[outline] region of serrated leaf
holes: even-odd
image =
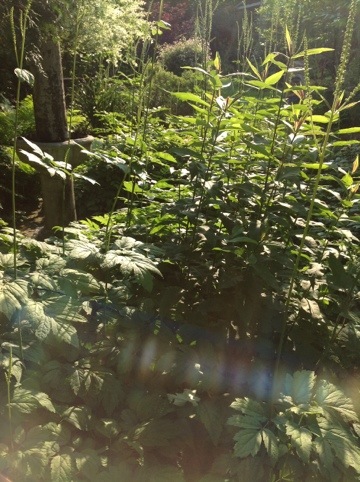
[[[61,274],[63,276],[74,285],[75,289],[79,291],[84,295],[95,295],[103,293],[103,288],[102,286],[91,273],[73,269],[64,269]]]
[[[279,457],[279,452],[278,439],[275,435],[271,430],[264,428],[261,433],[263,442],[263,443],[268,454],[271,460],[272,464],[276,463]]]
[[[36,337],[40,340],[45,340],[51,331],[53,319],[45,314],[44,309],[43,303],[30,300],[24,307],[22,311],[22,320],[26,320],[30,325],[34,331]]]
[[[321,380],[316,388],[315,399],[319,406],[329,413],[336,413],[341,416],[345,419],[351,421],[359,421],[358,417],[354,409],[353,403],[349,398],[345,396],[343,392],[336,387],[336,386],[325,380]]]
[[[236,442],[234,449],[234,455],[237,457],[243,458],[250,455],[255,456],[259,452],[262,442],[262,437],[261,430],[246,429],[242,429],[233,437]]]
[[[230,406],[235,410],[240,411],[244,414],[255,418],[261,421],[265,421],[266,419],[263,405],[256,401],[246,397],[242,398],[238,398],[233,401]]]
[[[335,256],[331,254],[328,261],[331,272],[331,280],[334,286],[344,289],[352,289],[354,281],[351,275],[347,273],[341,261]]]
[[[314,442],[313,447],[314,445],[314,449],[318,455],[321,463],[324,468],[328,470],[332,470],[334,461],[334,457],[331,446],[328,440],[322,437],[317,437]]]
[[[59,342],[63,342],[77,348],[79,347],[79,341],[77,333],[76,328],[71,325],[70,323],[61,321],[57,321],[53,320],[51,324],[52,330],[53,335],[57,338]]]
[[[312,448],[312,433],[305,427],[301,427],[291,420],[287,420],[286,425],[286,433],[291,439],[291,443],[292,445],[303,462],[307,464],[309,463],[310,456]]]
[[[54,293],[57,289],[57,285],[56,282],[50,275],[46,274],[46,271],[38,271],[36,272],[31,274],[30,279],[31,283],[35,286],[40,289],[42,288],[47,290],[50,291],[54,291]]]
[[[38,270],[44,271],[48,273],[59,273],[62,268],[66,265],[66,260],[58,255],[52,254],[50,256],[41,258],[36,260],[36,266]]]
[[[286,386],[286,394],[291,396],[295,404],[300,404],[308,405],[311,401],[313,390],[315,383],[316,377],[315,373],[311,371],[304,370],[295,372],[293,376],[287,374],[286,379],[287,379]]]
[[[342,465],[346,467],[352,467],[356,470],[357,474],[360,474],[360,447],[358,441],[358,439],[353,436],[350,431],[343,427],[334,425],[333,422],[323,419],[318,422],[321,429],[323,440],[327,441],[332,448]]]
[[[68,482],[74,480],[75,476],[74,471],[74,463],[72,458],[70,454],[58,454],[53,457],[50,464],[51,470],[51,482]]]
[[[0,282],[0,311],[10,320],[15,313],[21,309],[22,304],[28,300],[28,282],[21,280],[9,281],[11,282],[3,281]]]
[[[18,387],[15,388],[13,396],[10,404],[13,409],[17,410],[22,413],[29,414],[33,412],[37,409],[41,407],[45,408],[51,412],[55,413],[55,409],[48,395],[42,392],[38,392],[34,390],[25,389]]]
[[[85,317],[79,313],[82,308],[82,303],[81,301],[67,296],[63,296],[59,295],[59,296],[52,298],[47,299],[44,303],[45,313],[52,318],[57,322],[62,323],[72,323],[85,322],[87,321]]]
[[[66,243],[66,247],[69,251],[68,255],[72,258],[85,260],[96,259],[99,253],[99,248],[93,244],[88,241],[78,240],[71,240]]]
[[[118,266],[121,272],[126,276],[133,274],[137,282],[146,284],[149,273],[156,274],[160,276],[162,275],[154,263],[143,255],[134,251],[120,250],[110,251],[105,255],[102,265],[103,268],[108,269]]]

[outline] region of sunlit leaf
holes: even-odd
[[[203,105],[210,108],[210,104],[203,99],[199,96],[198,95],[187,92],[173,92],[172,95],[173,95],[179,99],[179,100],[184,101],[196,103]]]
[[[312,439],[313,435],[308,428],[300,426],[291,420],[286,421],[286,433],[291,439],[291,444],[295,449],[301,459],[305,464],[309,463],[312,446]]]
[[[65,454],[59,454],[54,456],[51,461],[51,480],[54,482],[68,482],[74,479],[74,462],[70,454],[63,453]]]
[[[24,82],[28,84],[32,87],[34,85],[35,79],[33,74],[27,70],[18,68],[15,68],[14,72],[15,72],[16,77],[22,82]]]
[[[265,84],[269,85],[273,85],[277,83],[283,76],[285,71],[281,70],[271,75],[265,79]]]
[[[308,56],[321,54],[325,52],[329,52],[335,50],[331,48],[312,48],[314,49],[309,49],[305,51],[303,51],[297,54],[292,56],[292,59],[295,59],[300,58],[305,56],[305,54]]]

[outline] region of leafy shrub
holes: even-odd
[[[163,45],[160,50],[159,56],[159,60],[166,70],[180,76],[185,71],[181,68],[187,66],[191,67],[202,66],[206,64],[209,58],[208,52],[204,55],[201,40],[194,38],[189,39],[182,39],[172,44]]]
[[[156,107],[163,108],[168,113],[178,115],[189,115],[192,111],[190,106],[182,102],[181,102],[172,95],[173,92],[195,92],[200,91],[204,82],[203,77],[200,73],[194,71],[188,70],[183,71],[182,75],[180,76],[164,69],[161,65],[157,64],[153,70],[152,89],[150,92],[150,96],[149,103],[150,107]]]
[[[12,146],[15,128],[15,108],[8,100],[3,97],[2,102],[0,102],[0,141],[2,145],[8,146]],[[24,98],[20,103],[18,111],[18,136],[28,136],[35,131],[35,120],[33,110],[33,105],[32,96],[30,95]]]

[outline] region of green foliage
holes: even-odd
[[[181,39],[174,43],[162,46],[159,55],[159,60],[166,70],[180,76],[183,72],[183,67],[190,67],[203,66],[208,60],[208,53],[204,54],[202,44],[200,40],[196,38],[190,39]]]
[[[0,131],[1,145],[6,146],[11,146],[13,143],[13,137],[14,133],[16,112],[14,106],[6,99],[4,97],[0,105]],[[27,136],[35,131],[35,120],[33,110],[33,102],[31,96],[27,96],[20,103],[17,115],[18,129],[18,134],[21,136]]]
[[[162,120],[146,101],[152,89],[143,83],[154,72],[146,67],[143,76],[125,79],[136,101],[128,117],[114,112],[110,135],[94,147],[92,169],[110,167],[104,190],[117,189],[110,210],[64,228],[63,239],[54,237],[41,242],[4,228],[0,234],[0,419],[0,471],[9,479],[29,481],[148,481],[175,480],[189,482],[224,481],[324,481],[360,480],[359,407],[355,405],[359,392],[359,201],[359,160],[347,129],[338,129],[339,113],[351,106],[351,98],[340,93],[329,108],[318,85],[291,86],[287,81],[292,60],[307,54],[290,52],[294,41],[287,31],[288,56],[270,53],[259,67],[249,61],[250,76],[222,76],[219,56],[205,69],[196,66],[191,69],[202,77],[204,90],[172,92],[175,100],[187,104],[187,115],[167,116]],[[28,157],[54,174],[69,174],[30,142]],[[300,100],[296,105],[286,101],[294,90]],[[344,381],[350,374],[355,383],[351,391]],[[315,56],[327,51],[318,47],[308,52]],[[108,121],[112,113],[102,112],[102,120]],[[340,80],[334,91],[341,92]]]

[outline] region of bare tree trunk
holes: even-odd
[[[51,39],[41,39],[39,47],[40,61],[33,64],[33,71],[35,78],[33,94],[36,129],[36,140],[44,142],[60,142],[66,140],[68,136],[67,127],[65,97],[60,47],[59,43],[55,42]]]

